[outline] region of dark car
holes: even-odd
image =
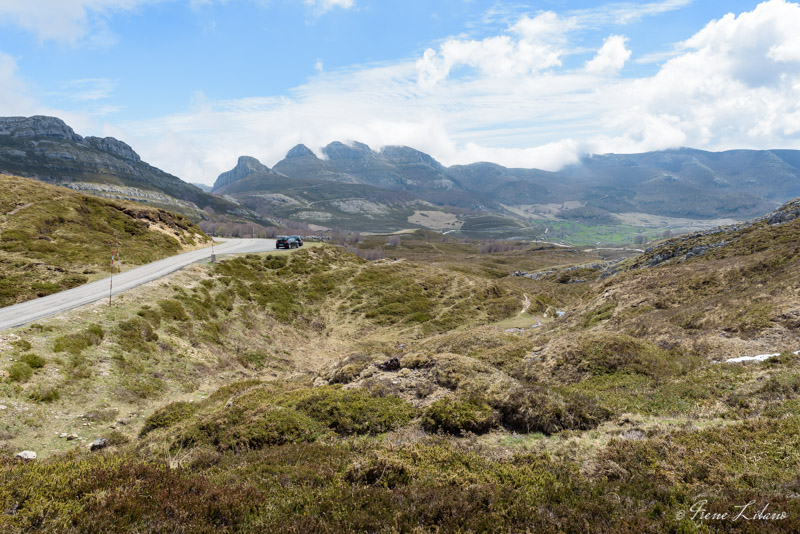
[[[299,248],[302,244],[302,240],[297,236],[279,236],[276,241],[276,248],[284,248],[288,249],[295,248]]]

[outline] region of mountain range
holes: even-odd
[[[303,144],[295,146],[271,170],[254,158],[243,156],[234,169],[220,175],[211,192],[229,197],[262,214],[358,229],[376,225],[384,229],[400,229],[420,219],[420,212],[435,212],[441,230],[447,228],[446,220],[457,226],[479,217],[482,225],[503,226],[513,233],[538,220],[568,220],[591,224],[620,224],[619,214],[633,214],[687,220],[747,219],[763,213],[800,194],[800,150],[735,150],[717,153],[685,148],[638,154],[589,156],[556,172],[533,169],[509,168],[486,162],[446,167],[422,151],[403,146],[388,146],[376,151],[364,144],[334,142],[322,148],[319,156]]]
[[[549,232],[548,238],[585,242],[621,242],[620,227],[629,243],[636,231],[653,234],[672,228],[710,227],[726,221],[750,219],[800,194],[800,150],[737,150],[714,152],[683,148],[637,154],[590,155],[555,172],[536,169],[510,168],[488,162],[445,166],[428,154],[407,146],[386,146],[377,151],[362,143],[331,142],[317,153],[300,143],[271,169],[253,157],[242,156],[233,169],[220,175],[212,187],[189,184],[143,161],[129,145],[111,137],[82,137],[56,117],[0,117],[0,172],[35,178],[101,196],[133,200],[183,213],[195,220],[221,218],[275,225],[278,220],[298,221],[324,227],[363,231],[393,231],[417,227],[484,237],[536,237]]]

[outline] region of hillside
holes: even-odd
[[[252,158],[243,156],[235,168],[220,175],[213,191],[239,202],[266,217],[289,217],[313,224],[365,231],[375,228],[384,231],[423,227],[469,237],[559,240],[578,245],[610,244],[617,245],[658,238],[666,231],[683,232],[702,230],[761,214],[800,194],[800,158],[795,151],[732,151],[716,153],[685,149],[627,155],[595,155],[555,172],[532,169],[512,169],[488,162],[446,167],[424,153],[408,147],[387,146],[376,152],[360,142],[350,145],[334,142],[321,149],[321,158],[302,144],[295,147],[271,169]],[[349,200],[351,210],[359,203],[370,216],[360,219],[344,212],[328,200]],[[417,205],[427,205],[427,209],[397,210],[397,202],[374,201],[392,194],[391,199],[414,199]],[[263,179],[249,181],[245,187],[230,187],[256,173]],[[434,216],[430,219],[419,212],[432,212]],[[315,194],[308,196],[307,187],[313,187]]]
[[[129,202],[105,200],[25,178],[0,175],[0,249],[0,306],[6,306],[80,285],[92,279],[107,276],[113,243],[119,238],[122,268],[143,264],[209,243],[209,238],[183,216]]]
[[[359,231],[397,231],[414,225],[408,220],[418,211],[432,210],[442,213],[454,222],[458,220],[459,210],[443,210],[407,192],[389,191],[365,184],[291,178],[273,171],[249,174],[241,179],[215,190],[216,194],[236,199],[241,205],[265,216],[303,221],[319,225]]]
[[[684,148],[639,154],[621,155],[610,154],[590,156],[555,173],[533,169],[512,169],[490,163],[478,163],[445,167],[428,155],[408,147],[387,146],[377,153],[359,142],[350,146],[335,142],[321,149],[327,159],[320,159],[301,144],[288,153],[286,158],[275,165],[274,170],[291,177],[368,184],[385,189],[411,192],[435,204],[475,208],[479,206],[497,209],[500,205],[531,206],[575,201],[614,213],[638,212],[671,217],[709,218],[726,217],[746,218],[757,215],[800,194],[800,158],[797,151],[785,150],[764,151],[738,150],[716,153]],[[538,211],[532,208],[529,213],[534,216]]]
[[[216,215],[238,218],[261,220],[252,213],[234,204],[209,194],[144,162],[130,146],[114,138],[82,137],[60,119],[54,117],[35,116],[31,117],[0,117],[0,172],[33,178],[103,197],[134,201],[183,213],[196,221]]]
[[[40,452],[35,464],[0,459],[0,505],[15,512],[0,515],[2,529],[37,530],[68,524],[67,530],[297,532],[427,531],[495,531],[584,532],[589,524],[603,532],[794,532],[800,529],[796,474],[800,464],[800,343],[799,328],[800,199],[750,223],[665,241],[640,256],[617,258],[546,245],[468,243],[430,232],[388,237],[369,236],[350,250],[389,257],[371,262],[329,245],[273,254],[249,255],[212,265],[199,265],[132,292],[114,309],[97,305],[0,335],[9,376],[0,386],[0,403],[7,407],[0,429],[7,456],[25,448]],[[697,520],[692,509],[700,499],[711,513],[737,512],[731,503],[754,503],[748,517],[765,506],[783,519],[739,522]],[[733,358],[778,353],[765,361],[727,362]],[[104,437],[103,450],[88,452],[88,443]]]

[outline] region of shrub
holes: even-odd
[[[213,445],[221,451],[230,450],[257,449],[281,444],[313,441],[323,433],[324,427],[308,416],[293,409],[280,406],[262,406],[255,410],[225,409],[216,412],[193,425],[179,437],[178,444],[182,446],[191,446],[205,443]]]
[[[781,374],[768,378],[756,392],[762,399],[769,400],[790,399],[796,397],[800,394],[800,374],[794,373],[790,374]]]
[[[23,339],[19,339],[11,343],[16,349],[22,352],[30,350],[32,346],[28,341]]]
[[[82,336],[76,335],[67,335],[56,338],[54,342],[53,351],[57,353],[63,352],[67,352],[71,354],[79,354],[88,347],[88,344]]]
[[[472,400],[454,399],[450,397],[446,397],[435,402],[424,412],[421,423],[424,429],[429,432],[436,432],[441,431],[451,434],[461,434],[465,432],[470,432],[478,434],[487,432],[494,425],[494,414],[491,408],[486,402],[478,400]]]
[[[145,421],[139,435],[141,437],[156,429],[169,427],[192,416],[197,411],[197,405],[193,403],[179,401],[168,404],[161,408],[145,419]]]
[[[55,339],[53,352],[67,352],[74,355],[80,354],[84,350],[90,346],[95,346],[100,344],[104,338],[105,333],[100,325],[92,324],[82,331],[77,333],[63,336]]]
[[[352,484],[358,484],[374,486],[382,486],[388,488],[393,488],[406,485],[412,481],[412,475],[408,467],[402,462],[396,459],[373,454],[365,461],[358,461],[349,467],[345,475],[345,479]]]
[[[565,353],[558,365],[561,366],[565,364],[572,366],[578,371],[595,375],[600,375],[620,372],[641,374],[656,379],[661,379],[684,374],[699,365],[699,359],[689,354],[675,351],[667,352],[646,341],[621,334],[603,333],[587,337],[578,350]]]
[[[92,345],[99,345],[102,340],[104,339],[105,333],[101,326],[97,324],[90,324],[85,331],[85,335],[89,344]]]
[[[138,316],[141,317],[151,324],[153,327],[158,328],[161,323],[161,315],[157,310],[153,309],[148,306],[143,306],[137,313]]]
[[[179,321],[187,321],[189,317],[183,305],[180,301],[173,299],[160,299],[158,303],[163,313],[163,317],[170,320]]]
[[[596,400],[578,394],[562,395],[543,387],[518,387],[509,391],[504,395],[491,401],[492,405],[500,412],[503,425],[515,431],[530,432],[540,432],[548,435],[564,430],[585,430],[594,428],[612,415],[610,411],[598,404]]]
[[[23,362],[17,361],[12,364],[8,369],[9,379],[16,382],[26,382],[31,378],[33,371],[29,365]]]
[[[45,364],[45,359],[38,355],[33,353],[22,355],[19,360],[27,364],[33,369],[37,369],[42,368]]]
[[[330,381],[333,384],[346,384],[351,382],[357,378],[361,372],[369,366],[372,361],[370,356],[360,354],[356,354],[347,357],[339,363],[333,372]]]
[[[118,430],[112,430],[105,433],[104,437],[108,446],[119,446],[124,445],[130,442],[130,438],[123,433]]]
[[[375,434],[388,431],[407,423],[414,416],[414,409],[410,404],[397,397],[374,397],[362,391],[356,390],[343,390],[336,387],[320,387],[306,394],[296,403],[296,408],[340,434]]]
[[[60,393],[57,386],[42,386],[35,390],[30,393],[30,398],[35,401],[40,402],[52,402],[60,398]]]
[[[118,340],[118,346],[123,350],[129,352],[149,352],[153,349],[151,342],[157,341],[159,338],[152,325],[147,321],[138,317],[135,317],[129,320],[119,323],[116,328],[116,333]]]

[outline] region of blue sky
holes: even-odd
[[[782,0],[764,2],[668,0],[648,2],[417,0],[0,0],[0,115],[56,114],[84,135],[113,135],[131,144],[145,160],[187,180],[210,183],[242,154],[254,155],[270,166],[299,141],[316,150],[333,140],[366,142],[375,148],[389,144],[405,144],[424,150],[447,164],[488,160],[510,165],[555,169],[587,153],[632,152],[687,146],[715,150],[733,148],[800,148],[800,45],[795,28],[800,27],[800,5]]]

